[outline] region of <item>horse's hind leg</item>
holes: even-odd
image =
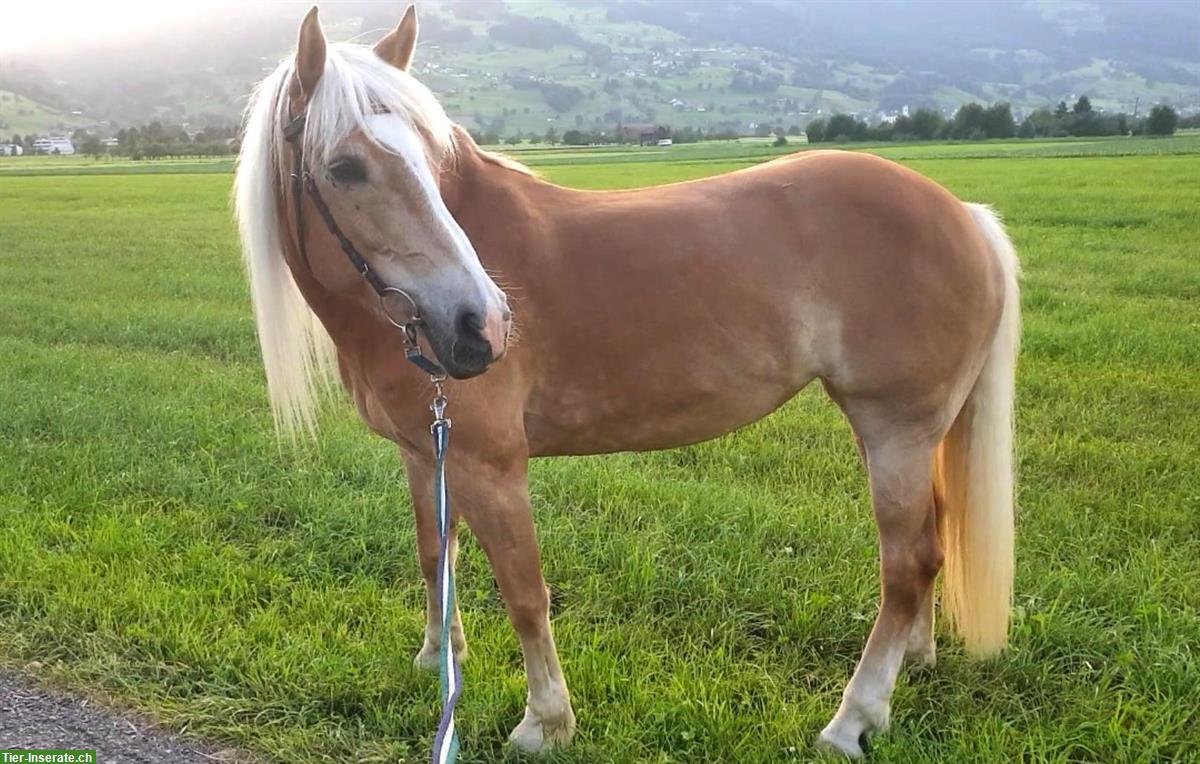
[[[942,556],[937,534],[932,487],[932,454],[940,435],[917,435],[910,426],[900,431],[880,428],[862,433],[867,459],[873,505],[880,536],[882,587],[882,601],[879,613],[859,663],[845,690],[838,712],[820,735],[820,742],[852,757],[862,756],[860,738],[886,729],[890,718],[890,699],[899,670],[910,648],[914,627],[925,628],[921,621],[931,603],[932,582],[941,566]]]
[[[909,635],[905,655],[905,663],[915,669],[928,669],[936,666],[936,644],[934,632],[935,616],[934,609],[935,599],[934,582],[932,577],[921,599]],[[939,546],[937,500],[935,495],[934,504],[929,513],[927,533],[931,543]]]
[[[914,668],[932,668],[936,663],[936,644],[934,636],[934,583],[931,579],[919,603],[908,638],[904,662]],[[925,532],[932,538],[932,543],[937,543],[937,498],[935,494],[933,503],[930,508]],[[867,464],[867,454],[863,439],[856,434],[855,438],[860,455],[865,467]]]
[[[932,580],[921,600],[909,637],[905,657],[905,663],[918,668],[932,668],[936,663],[936,645],[934,637],[934,586]],[[823,379],[822,384],[830,397],[849,418],[844,399]],[[854,435],[856,446],[864,468],[869,467],[866,446],[861,435],[856,431]],[[931,510],[935,531],[939,519],[936,494]]]

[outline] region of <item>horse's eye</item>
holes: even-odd
[[[337,158],[329,167],[329,172],[335,181],[343,183],[360,183],[366,181],[366,168],[362,161],[353,157]]]

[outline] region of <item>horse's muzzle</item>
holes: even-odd
[[[471,309],[461,310],[455,318],[451,330],[446,332],[428,331],[429,340],[447,374],[456,379],[467,379],[483,373],[493,363],[506,353],[511,316],[507,308],[503,308],[486,317]]]

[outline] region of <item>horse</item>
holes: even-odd
[[[918,173],[873,155],[811,150],[707,179],[634,190],[584,192],[548,183],[517,162],[480,148],[409,71],[419,31],[413,7],[374,47],[326,41],[314,6],[300,25],[297,50],[259,84],[251,99],[235,182],[236,207],[274,420],[281,435],[313,434],[321,386],[338,379],[368,428],[399,446],[414,507],[419,563],[428,593],[427,624],[416,665],[434,668],[441,644],[428,405],[434,393],[428,375],[408,363],[389,295],[405,296],[424,320],[425,344],[445,368],[456,418],[446,484],[454,511],[450,555],[455,558],[457,523],[464,520],[486,554],[522,649],[529,688],[524,715],[509,737],[520,750],[539,751],[570,742],[577,724],[552,631],[526,477],[530,458],[672,448],[712,439],[767,416],[816,379],[848,419],[866,469],[880,542],[881,606],[860,659],[818,744],[851,757],[862,756],[865,739],[888,728],[892,690],[903,664],[934,665],[934,578],[942,574],[942,608],[970,654],[992,656],[1005,646],[1012,595],[1014,526],[1013,405],[1020,326],[1017,255],[998,217],[985,206],[966,203]],[[452,615],[451,649],[465,657],[466,645],[458,610]]]

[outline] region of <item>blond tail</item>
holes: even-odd
[[[1005,300],[1000,323],[981,373],[957,418],[938,450],[935,468],[935,492],[939,500],[940,531],[945,554],[943,573],[943,611],[972,654],[985,657],[999,652],[1006,644],[1011,605],[1014,568],[1014,468],[1013,457],[1014,379],[1020,329],[1017,256],[997,216],[986,206],[967,204],[968,209],[1002,267],[1005,278]]]

